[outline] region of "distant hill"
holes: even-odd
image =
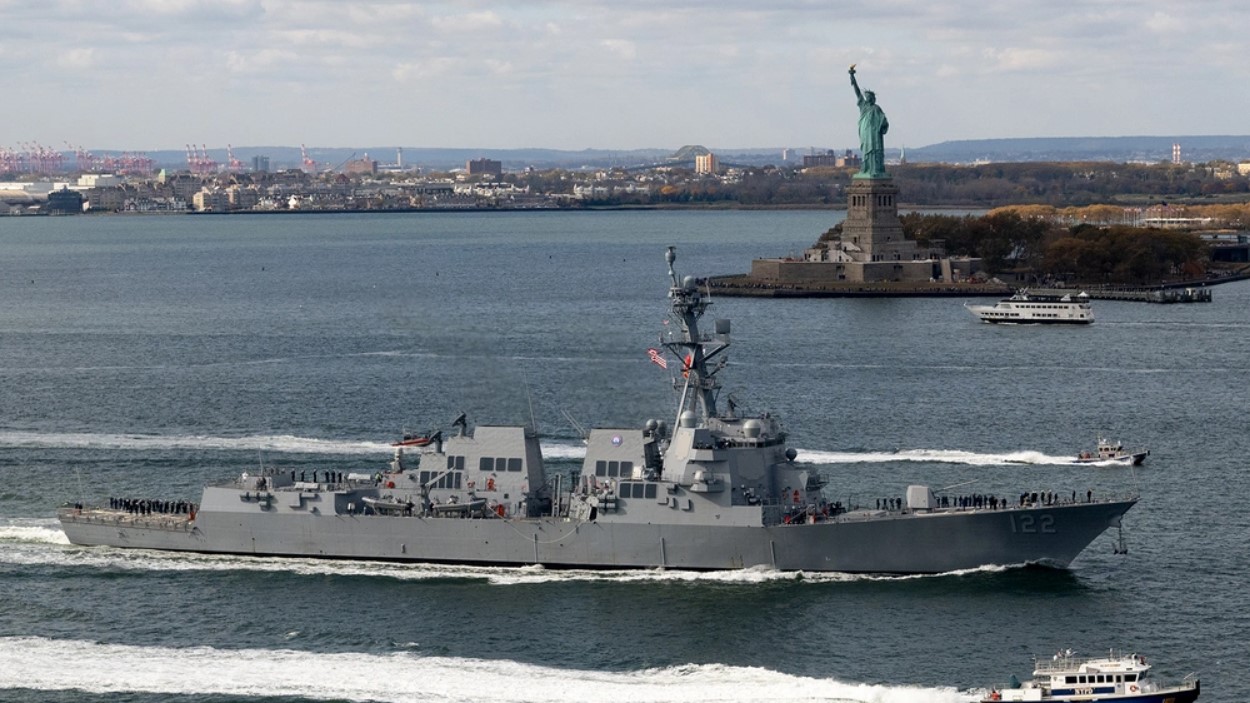
[[[1250,159],[1250,136],[1221,135],[1217,136],[1150,136],[1030,138],[965,140],[949,141],[923,147],[905,149],[908,162],[972,163],[978,161],[1007,162],[1057,161],[1073,161],[1152,162],[1171,161],[1174,144],[1180,144],[1182,161],[1203,162],[1215,160],[1240,161]]]
[[[905,149],[906,160],[913,163],[934,162],[948,163],[1073,161],[1148,162],[1171,161],[1173,144],[1181,144],[1182,159],[1191,162],[1250,160],[1250,136],[1127,136],[1123,137],[1071,137],[961,140]],[[437,148],[403,147],[403,165],[437,171],[463,169],[469,160],[484,158],[500,160],[506,172],[528,168],[597,169],[615,167],[633,168],[669,162],[693,162],[694,154],[708,152],[706,147],[689,145],[676,149],[648,149],[614,150],[601,149],[567,150],[536,148],[497,149],[485,148]],[[367,156],[383,166],[395,165],[399,154],[394,146],[307,148],[319,171],[336,169],[349,160]],[[789,162],[782,161],[783,148],[711,148],[723,165],[795,165],[805,153],[824,152],[810,147],[789,149]],[[233,154],[249,169],[254,156],[267,156],[272,170],[301,168],[302,156],[299,146],[236,147]],[[186,169],[186,156],[183,150],[159,150],[146,153],[162,168]],[[208,156],[221,164],[227,163],[226,149],[207,149]],[[118,151],[94,150],[97,156],[116,155]],[[889,148],[887,157],[897,159],[901,151]]]
[[[467,161],[482,158],[500,160],[505,171],[517,171],[527,168],[595,169],[617,167],[632,168],[671,162],[693,162],[695,154],[709,152],[706,147],[689,145],[676,149],[658,149],[607,150],[603,149],[568,150],[536,148],[500,149],[484,148],[435,148],[403,147],[402,157],[404,166],[439,171],[465,168]],[[308,147],[307,152],[319,171],[336,169],[349,160],[368,157],[383,166],[396,164],[399,155],[395,146],[334,148]],[[259,146],[255,147],[234,147],[233,153],[249,170],[254,156],[267,156],[272,171],[301,168],[303,158],[299,146]],[[782,165],[782,147],[772,148],[712,149],[725,164]],[[185,150],[156,150],[145,153],[162,168],[183,169],[187,167]],[[207,156],[222,165],[228,161],[226,149],[207,149]],[[119,155],[115,150],[93,149],[97,156]],[[791,159],[801,160],[798,150],[792,150]]]
[[[466,161],[483,158],[499,160],[506,171],[516,171],[532,166],[536,168],[599,168],[662,161],[673,154],[672,150],[659,149],[613,150],[564,150],[533,148],[511,149],[467,148],[431,148],[403,147],[402,156],[404,166],[441,171],[466,168]],[[317,170],[336,169],[350,159],[370,158],[382,165],[395,165],[399,156],[396,146],[332,148],[307,147],[308,157],[316,162]],[[254,156],[268,156],[271,170],[296,169],[303,165],[300,147],[282,146],[234,147],[234,156],[250,168]],[[164,168],[186,168],[185,151],[161,150],[146,153]],[[207,149],[208,156],[221,164],[227,161],[226,149]]]

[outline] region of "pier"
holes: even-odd
[[[1041,288],[1031,287],[1030,293],[1059,296],[1070,295],[1074,298],[1083,291],[1092,299],[1166,304],[1185,303],[1212,302],[1212,292],[1210,288],[1202,287],[1192,287],[1176,288],[1166,287],[1144,288],[1090,288],[1086,289],[1064,288]]]
[[[888,297],[1005,297],[1012,293],[1012,287],[999,283],[962,283],[895,281],[879,281],[865,282],[835,281],[792,283],[781,283],[752,277],[747,274],[713,276],[705,279],[704,283],[716,295],[739,297],[798,298],[865,298]]]

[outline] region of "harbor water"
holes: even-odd
[[[1033,656],[1068,648],[1094,656],[1112,647],[1146,655],[1161,680],[1200,675],[1204,702],[1231,703],[1248,695],[1238,666],[1250,624],[1247,602],[1247,379],[1250,374],[1250,281],[1218,286],[1212,304],[1167,306],[1096,300],[1094,326],[985,326],[953,299],[716,299],[709,315],[732,319],[734,343],[723,379],[738,408],[780,415],[799,457],[825,474],[827,498],[861,506],[904,495],[910,483],[948,489],[947,495],[1141,494],[1122,527],[1100,536],[1067,570],[1009,566],[922,577],[823,575],[752,570],[720,573],[568,571],[185,555],[70,546],[53,519],[57,505],[122,497],[195,501],[203,484],[258,470],[372,472],[383,466],[400,434],[447,427],[463,411],[472,424],[537,424],[551,472],[575,473],[584,454],[576,426],[631,426],[671,417],[677,400],[670,374],[647,360],[667,313],[665,246],[677,245],[679,275],[746,272],[753,257],[797,254],[840,218],[840,213],[755,211],[16,218],[0,221],[0,700],[96,701],[650,701],[845,700],[893,703],[968,701],[991,685],[1029,676]],[[1073,460],[1102,434],[1151,452],[1143,467],[1077,465]]]

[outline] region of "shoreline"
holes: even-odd
[[[663,211],[714,212],[753,211],[773,212],[796,211],[815,211],[846,212],[847,206],[843,204],[804,204],[773,206],[749,205],[717,205],[697,206],[664,204],[660,205],[617,205],[566,207],[490,207],[406,208],[375,209],[369,208],[267,210],[195,211],[88,211],[80,213],[56,213],[42,212],[18,214],[0,213],[0,217],[97,216],[175,216],[292,215],[379,214],[477,213],[580,212]],[[939,205],[933,206],[901,205],[900,209],[910,212],[939,212],[946,211],[962,213],[988,211],[989,208],[959,205]]]
[[[788,298],[871,298],[914,297],[1008,297],[1021,288],[1042,288],[1039,286],[1015,286],[997,283],[944,283],[887,281],[865,282],[838,282],[816,283],[800,286],[779,284],[751,278],[750,274],[725,274],[708,277],[702,280],[714,294],[730,297]],[[1209,288],[1221,284],[1250,279],[1250,266],[1241,270],[1224,275],[1198,280],[1166,282],[1150,285],[1092,285],[1068,284],[1062,288],[1087,292],[1091,299],[1139,301],[1125,293],[1142,294],[1151,292]],[[1154,302],[1143,299],[1139,302]]]

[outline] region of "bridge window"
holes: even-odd
[[[463,455],[455,456],[449,456],[447,458],[447,469],[455,471],[463,471],[465,466],[465,458]]]
[[[620,477],[625,478],[632,477],[633,473],[633,461],[605,461],[601,460],[596,462],[595,469],[595,475],[601,477]]]
[[[424,485],[432,482],[432,488],[449,489],[460,489],[462,484],[462,478],[463,474],[453,471],[449,473],[445,472],[421,471],[419,474],[419,482]]]
[[[520,472],[522,468],[523,463],[521,459],[517,458],[506,458],[482,457],[479,461],[479,470],[485,472],[489,472],[493,471],[499,473],[507,471]]]

